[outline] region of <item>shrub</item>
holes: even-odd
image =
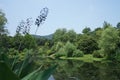
[[[55,53],[55,57],[58,58],[62,56],[65,56],[66,54],[65,49],[64,48],[60,48],[58,52]]]
[[[73,53],[76,49],[75,45],[71,44],[73,43],[67,42],[64,48],[65,48],[65,50],[67,54],[66,56],[68,57],[72,57],[73,55]]]
[[[78,40],[78,44],[77,48],[81,50],[81,52],[82,50],[84,54],[89,54],[93,53],[93,51],[98,49],[98,44],[96,40],[91,36],[85,34],[79,37],[81,38]]]
[[[77,49],[77,51],[76,49],[73,53],[73,57],[83,57],[84,53],[81,51]]]
[[[57,52],[58,50],[64,46],[62,42],[57,42],[57,44],[56,42],[52,48],[52,50]]]
[[[100,52],[101,51],[97,50],[93,52],[93,57],[100,58],[104,57],[103,56]]]

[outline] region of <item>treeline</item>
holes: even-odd
[[[97,28],[93,31],[88,27],[84,28],[81,34],[78,34],[73,30],[60,29],[56,30],[56,32],[52,35],[52,39],[48,39],[43,37],[41,38],[36,38],[33,36],[29,34],[24,35],[16,34],[16,35],[12,37],[13,36],[8,36],[5,34],[1,34],[1,38],[0,42],[1,52],[4,51],[2,52],[6,53],[12,50],[15,51],[22,52],[27,49],[33,49],[37,50],[39,55],[47,56],[52,55],[56,57],[66,56],[67,57],[81,57],[85,54],[91,54],[95,57],[100,57],[98,58],[104,57],[111,60],[119,60],[120,54],[120,31],[119,27],[114,27],[110,25],[111,24],[105,22],[102,28]]]
[[[66,55],[66,57],[72,57],[76,56],[74,57],[82,56],[86,54],[91,54],[95,57],[101,58],[105,58],[111,60],[115,60],[119,61],[120,59],[120,23],[116,24],[118,25],[114,27],[110,24],[106,22],[104,22],[102,27],[97,28],[92,31],[89,27],[87,27],[83,29],[81,34],[77,34],[74,30],[68,30],[68,31],[65,29],[60,29],[56,30],[56,31],[53,36],[53,40],[54,44],[53,46],[57,45],[56,49],[58,46],[58,50],[55,50],[53,51],[60,55]],[[64,53],[66,54],[63,54]]]
[[[63,57],[61,56],[68,57],[81,57],[85,55],[86,54],[91,54],[95,57],[101,58],[105,58],[111,60],[115,60],[120,61],[120,23],[116,24],[118,25],[114,27],[110,24],[106,22],[104,22],[102,27],[97,28],[92,31],[90,28],[91,27],[85,27],[82,31],[82,33],[78,34],[73,30],[68,30],[64,28],[62,29],[57,29],[50,39],[42,37],[43,38],[37,38],[34,36],[29,34],[29,28],[30,24],[26,22],[27,24],[20,23],[24,29],[22,30],[23,32],[21,33],[21,25],[18,26],[16,31],[16,35],[14,36],[8,36],[8,32],[6,28],[5,30],[5,24],[7,23],[7,19],[5,17],[4,13],[1,12],[0,15],[0,53],[3,53],[8,55],[11,56],[18,54],[22,58],[21,56],[25,55],[25,51],[30,50],[38,56],[40,57],[43,56],[50,56],[58,58]],[[30,22],[29,19],[28,22]]]

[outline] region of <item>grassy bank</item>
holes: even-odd
[[[81,60],[85,62],[89,62],[98,61],[102,61],[104,59],[102,58],[95,58],[90,54],[86,54],[88,55],[84,55],[83,57],[60,57],[60,59],[65,59],[63,60],[67,59],[76,60]]]

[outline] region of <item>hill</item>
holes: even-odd
[[[33,37],[38,38],[43,38],[48,39],[52,39],[53,35],[54,34],[51,34],[49,35],[42,36],[38,35],[32,35]]]

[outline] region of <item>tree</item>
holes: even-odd
[[[109,59],[113,60],[114,59],[116,54],[115,55],[117,48],[117,46],[119,38],[117,30],[111,26],[109,26],[109,27],[105,29],[102,33],[99,43],[99,47],[101,48],[101,53],[103,53],[107,59]]]
[[[47,43],[48,41],[48,39],[44,38],[35,38],[36,40],[37,45],[40,46],[44,46],[46,41]]]
[[[87,34],[91,32],[91,29],[89,27],[85,27],[82,32],[82,33]]]
[[[4,52],[4,53],[8,51],[8,50],[11,45],[9,44],[10,40],[10,39],[6,34],[2,34],[0,37],[0,49],[1,47],[0,53],[3,52]]]
[[[64,35],[65,35],[67,31],[64,27],[63,29],[57,29],[54,34],[53,37],[53,41],[55,42],[60,41],[64,41],[64,37],[65,39]]]
[[[85,34],[84,36],[83,34],[78,42],[78,50],[79,48],[82,52],[83,50],[83,53],[88,54],[93,53],[93,51],[98,49],[98,45],[94,38],[90,36]]]
[[[119,30],[120,28],[120,22],[118,22],[117,27]]]
[[[53,41],[55,42],[60,41],[64,43],[68,42],[66,41],[75,42],[77,38],[77,35],[75,31],[73,30],[71,30],[67,31],[64,27],[63,29],[57,29],[53,36]]]
[[[7,31],[7,29],[5,29],[5,25],[7,22],[7,20],[5,16],[5,12],[4,14],[1,10],[0,13],[0,35],[6,33]]]
[[[58,52],[60,48],[63,48],[64,44],[62,42],[58,42],[54,44],[51,49],[53,53],[54,53]]]
[[[73,52],[73,57],[83,57],[84,53],[81,51],[77,49]]]
[[[77,35],[75,31],[74,30],[70,30],[64,35],[67,35],[63,38],[66,38],[66,43],[67,41],[74,42],[75,42],[77,38]]]
[[[101,36],[103,29],[104,28],[96,28],[93,32],[94,35],[91,37],[95,37],[94,38],[97,42]]]
[[[74,52],[76,49],[75,45],[74,45],[68,41],[65,45],[64,47],[67,54],[65,55],[68,57],[72,57]]]
[[[60,48],[55,54],[55,57],[58,58],[62,56],[65,56],[66,54],[66,52],[64,48]]]
[[[109,28],[107,27],[111,26],[111,24],[105,21],[104,20],[103,27],[104,29]]]

